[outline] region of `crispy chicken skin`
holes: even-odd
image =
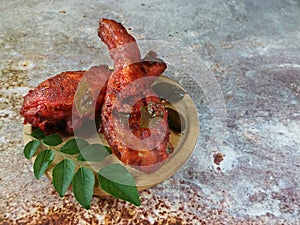
[[[149,52],[142,60],[136,41],[121,24],[109,19],[101,19],[99,24],[98,35],[107,46],[114,63],[114,71],[109,70],[105,65],[94,67],[87,71],[72,71],[59,74],[43,82],[25,96],[22,108],[20,112],[24,117],[24,123],[30,123],[34,127],[39,128],[47,133],[61,132],[71,134],[82,126],[85,120],[95,120],[95,115],[101,115],[102,125],[99,129],[104,135],[113,152],[122,162],[147,173],[157,170],[172,152],[172,148],[169,144],[169,135],[165,103],[152,91],[151,84],[166,68],[166,64],[153,52]],[[87,79],[95,110],[83,110],[72,107],[87,98],[77,99],[75,94],[78,86],[87,81],[83,79]]]
[[[23,105],[19,113],[24,116],[24,124],[30,123],[34,128],[38,128],[48,133],[53,133],[59,131],[66,134],[73,134],[74,129],[79,129],[84,121],[88,119],[92,121],[95,117],[95,113],[99,115],[105,94],[106,82],[111,72],[107,66],[98,66],[86,71],[74,71],[64,72],[48,79],[40,84],[34,89],[29,91],[29,92],[24,98]],[[96,101],[96,112],[83,115],[72,115],[72,110],[74,100],[74,96],[78,86],[83,76],[88,76],[90,72],[97,77],[97,80],[93,79],[90,83],[92,89],[98,89],[102,87],[102,89]],[[80,118],[73,122],[71,118]],[[73,113],[80,113],[76,111],[73,111]]]
[[[170,152],[167,149],[169,139],[169,135],[167,121],[167,111],[164,104],[154,93],[151,88],[152,83],[166,68],[166,64],[161,60],[156,58],[156,53],[150,52],[142,61],[139,50],[135,40],[120,23],[106,19],[101,19],[100,21],[98,33],[102,41],[107,45],[114,63],[114,71],[111,75],[108,81],[106,94],[102,110],[102,119],[103,133],[113,152],[123,163],[133,166],[145,172],[152,172],[159,168],[162,162],[168,158]],[[151,128],[150,120],[156,118],[157,123]]]
[[[98,35],[100,38],[106,45],[114,62],[114,69],[116,70],[123,67],[124,65],[133,63],[138,62],[141,60],[140,52],[134,37],[130,35],[122,24],[115,22],[117,21],[102,18],[100,21],[98,31]]]

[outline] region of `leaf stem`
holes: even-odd
[[[61,152],[61,151],[56,148],[45,143],[40,139],[37,138],[31,135],[26,133],[26,135],[30,136],[33,140],[35,140],[39,141],[42,145],[48,149],[55,151],[55,154],[56,152],[58,156],[59,154],[64,159],[68,159],[74,162],[75,165],[81,167],[86,167],[90,168],[89,166],[84,163],[84,162],[77,159],[78,158],[73,157],[66,153]]]

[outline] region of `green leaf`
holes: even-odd
[[[112,153],[112,151],[110,147],[106,146],[104,146],[108,153],[109,152],[111,155]]]
[[[79,138],[75,138],[68,140],[62,147],[60,150],[60,151],[67,154],[74,155],[80,153],[80,150],[84,148],[89,144],[86,140]]]
[[[42,141],[45,144],[51,146],[56,146],[62,143],[62,139],[59,135],[55,134],[50,134],[52,135],[49,135],[43,138]]]
[[[82,154],[78,155],[77,160],[85,162],[87,160],[81,155]]]
[[[85,209],[89,209],[93,194],[95,181],[94,173],[90,170],[83,167],[80,167],[74,176],[72,182],[72,186],[75,198]]]
[[[34,174],[37,179],[40,179],[45,172],[48,167],[52,162],[55,156],[55,154],[53,150],[48,149],[48,150],[43,151],[38,154],[35,160],[34,165]]]
[[[82,80],[79,85],[77,89],[75,94],[74,99],[75,106],[80,115],[84,115],[93,111],[94,109],[92,96],[89,83],[85,80]]]
[[[120,164],[111,164],[109,165],[104,167],[99,171],[98,176],[99,182],[102,189],[116,198],[117,198],[128,201],[138,206],[141,204],[139,197],[139,195],[134,178],[132,176],[127,170],[125,167]]]
[[[63,197],[68,189],[72,181],[74,173],[75,173],[75,165],[73,161],[66,159],[64,159],[54,167],[53,172],[52,170],[53,183],[55,190],[58,192],[61,197]]]
[[[153,85],[152,88],[153,90],[160,98],[165,99],[170,102],[176,102],[180,100],[185,96],[186,92],[180,86],[172,84],[165,82],[160,82],[158,83]]]
[[[45,135],[43,131],[37,128],[38,129],[33,130],[31,134],[31,136],[32,136],[38,139],[41,139],[45,137]]]
[[[100,161],[102,161],[108,156],[111,154],[103,145],[99,144],[93,144],[89,145],[82,150],[81,149],[81,154],[79,155],[77,159],[81,161],[102,162]]]
[[[24,152],[25,157],[28,159],[32,158],[32,157],[36,152],[40,145],[40,141],[36,140],[33,140],[29,142],[25,145]]]

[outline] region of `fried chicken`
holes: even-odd
[[[94,120],[95,116],[100,113],[104,98],[107,80],[111,73],[107,66],[101,66],[93,67],[88,71],[74,71],[64,72],[48,79],[37,86],[34,90],[30,90],[28,94],[24,97],[24,101],[21,109],[20,114],[24,116],[24,124],[30,123],[33,128],[38,128],[47,133],[47,134],[59,131],[66,134],[73,134],[74,129],[79,129],[86,120]],[[86,79],[91,77],[94,79],[89,79],[90,90],[98,90],[96,97],[93,93],[93,98],[96,103],[96,107],[94,111],[88,112],[83,114],[77,110],[72,110],[74,101],[74,97],[78,86],[83,76]]]
[[[86,120],[93,120],[101,114],[102,125],[99,129],[104,135],[113,152],[122,162],[145,172],[152,172],[158,169],[169,156],[173,149],[169,144],[168,117],[168,112],[165,107],[165,103],[153,91],[150,84],[166,69],[166,65],[152,50],[142,59],[136,41],[121,24],[109,19],[101,19],[99,24],[98,35],[107,46],[114,63],[114,72],[104,65],[91,68],[89,71],[74,71],[61,73],[43,82],[25,96],[23,106],[20,113],[24,116],[24,123],[30,123],[34,128],[39,128],[47,133],[62,132],[70,134],[79,129]]]
[[[145,172],[151,172],[160,167],[162,162],[167,159],[170,153],[167,148],[169,139],[169,134],[167,120],[167,111],[164,104],[151,89],[151,85],[156,78],[166,69],[166,64],[161,60],[156,58],[156,53],[150,52],[142,61],[139,50],[135,40],[120,23],[106,19],[101,19],[99,26],[98,33],[102,41],[107,45],[114,63],[114,71],[111,75],[108,81],[106,94],[102,110],[102,122],[104,135],[110,146],[114,154],[123,162]]]

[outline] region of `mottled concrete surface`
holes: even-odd
[[[300,0],[237,1],[233,0],[171,1],[121,1],[117,3],[87,0],[83,1],[15,1],[1,1],[0,8],[0,58],[1,62],[0,113],[0,224],[300,224],[300,103]],[[142,206],[138,208],[124,202],[110,198],[94,198],[90,211],[83,210],[70,193],[61,200],[54,191],[50,182],[46,177],[37,182],[32,173],[32,163],[23,157],[22,120],[18,113],[22,102],[22,96],[43,80],[61,71],[86,69],[100,63],[112,64],[106,49],[96,36],[99,17],[115,18],[126,25],[138,40],[159,40],[185,49],[185,53],[190,53],[187,59],[198,57],[202,59],[202,63],[181,62],[185,66],[205,71],[204,64],[208,69],[206,81],[216,85],[216,90],[201,80],[200,88],[192,83],[182,67],[167,71],[168,75],[186,85],[197,106],[201,126],[199,140],[192,158],[178,173],[160,185],[141,193]],[[226,112],[221,108],[214,108],[214,99],[226,103]],[[218,92],[217,84],[219,84],[223,95]]]

